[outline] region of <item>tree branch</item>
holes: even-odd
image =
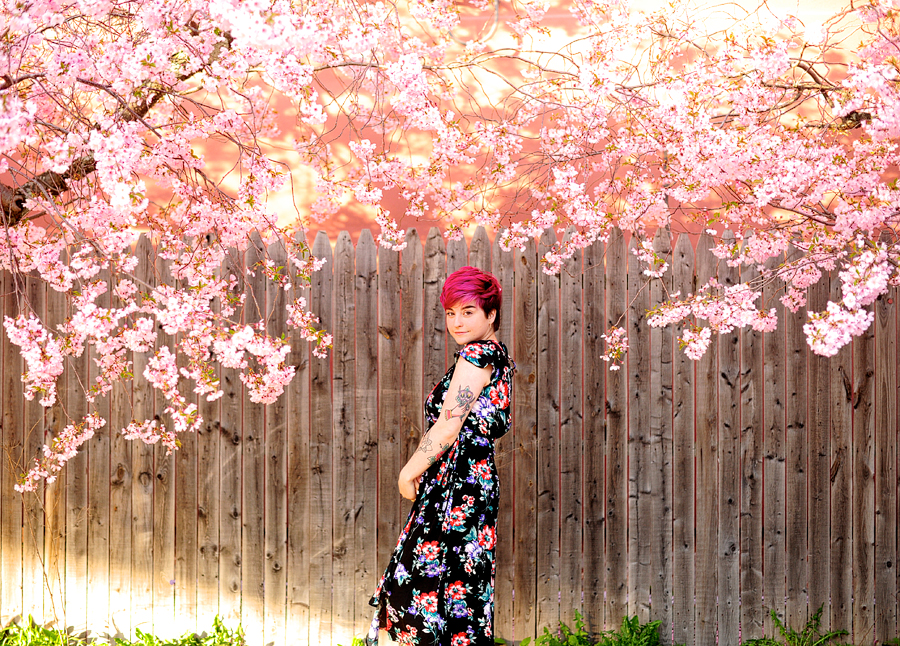
[[[73,161],[69,168],[63,173],[47,171],[36,176],[19,187],[12,187],[0,182],[0,225],[7,227],[15,226],[25,218],[29,211],[25,204],[29,198],[39,197],[50,198],[58,196],[68,190],[68,181],[82,179],[96,170],[96,162],[92,154],[87,154]],[[150,130],[159,135],[158,131],[143,118],[170,92],[165,88],[159,88],[148,97],[135,106],[130,105],[108,86],[88,79],[78,78],[78,82],[108,93],[120,104],[118,111],[119,120],[126,122],[139,121]],[[7,74],[0,77],[0,92],[26,80],[44,78],[44,73],[33,73],[14,78]],[[232,37],[225,33],[225,42],[215,48],[210,58],[210,62],[214,61],[231,45]],[[178,81],[186,81],[196,74],[199,69],[177,76]],[[197,30],[196,25],[188,25],[194,34]]]

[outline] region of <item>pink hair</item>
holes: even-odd
[[[499,329],[502,300],[502,291],[498,280],[491,274],[471,266],[467,266],[459,269],[451,274],[444,283],[440,297],[442,307],[447,308],[459,304],[464,304],[474,302],[487,316],[492,311],[496,313],[493,323],[494,330]]]

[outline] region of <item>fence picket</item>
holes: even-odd
[[[717,466],[719,458],[719,427],[717,385],[718,377],[718,342],[712,342],[696,364],[696,407],[695,420],[696,438],[695,449],[696,471],[695,497],[697,525],[696,529],[695,586],[696,604],[694,618],[695,644],[714,644],[717,638],[718,536],[717,518],[719,499],[719,488],[717,482]],[[714,243],[710,236],[704,232],[698,239],[695,256],[695,280],[696,290],[707,284],[709,279],[716,276],[716,261],[710,250]]]
[[[401,375],[402,391],[400,396],[401,406],[400,420],[401,465],[405,463],[415,451],[424,432],[423,391],[434,384],[423,385],[422,368],[424,352],[423,338],[424,328],[423,295],[424,283],[422,243],[415,229],[409,229],[406,237],[407,247],[402,251],[400,280],[401,302],[401,354],[402,360]],[[407,517],[411,504],[404,500],[401,510],[401,522]]]
[[[153,631],[166,638],[174,638],[180,633],[175,603],[175,503],[176,499],[174,466],[175,454],[168,454],[165,447],[158,443],[154,445],[153,521],[152,547],[154,556],[153,587]],[[171,261],[158,255],[154,258],[159,285],[176,285],[171,273]],[[161,422],[170,428],[171,418],[163,413],[168,404],[158,390],[154,395],[154,410]],[[159,348],[166,346],[174,354],[175,337],[161,332],[158,343]]]
[[[763,638],[765,610],[760,592],[764,588],[763,563],[765,548],[763,533],[763,454],[765,438],[764,419],[764,340],[762,333],[746,326],[740,332],[740,434],[738,439],[740,448],[739,458],[741,467],[739,520],[740,550],[740,615],[741,635],[749,639]],[[741,282],[755,284],[759,279],[759,272],[754,266],[741,270]]]
[[[295,375],[287,389],[287,579],[286,627],[287,643],[299,646],[320,645],[315,639],[310,640],[310,556],[311,550],[310,505],[310,424],[310,345],[303,336],[301,329],[287,330],[287,337],[291,347],[287,360],[296,367]],[[288,270],[292,280],[299,288],[295,295],[309,303],[311,296],[309,286],[305,285],[294,266],[290,265]],[[305,240],[299,234],[294,243],[305,244]]]
[[[332,410],[332,388],[329,364],[330,358],[312,357],[310,361],[310,381],[309,512],[310,531],[309,540],[310,554],[309,558],[310,606],[309,640],[314,644],[328,644],[332,642],[333,620],[333,566],[334,538],[332,522],[333,473],[332,464],[333,457],[332,434],[333,419]],[[310,293],[310,308],[319,315],[321,328],[330,330],[334,328],[332,295],[333,291],[333,267],[332,248],[326,233],[320,230],[315,239],[312,250],[313,256],[326,260],[323,268],[313,274]]]
[[[851,585],[852,613],[852,643],[865,643],[873,638],[875,610],[874,569],[875,521],[875,434],[874,418],[875,326],[873,325],[854,340],[852,348],[852,382],[851,401],[847,403],[852,419],[851,455],[847,457],[852,459],[852,496],[850,500],[852,519],[852,572]]]
[[[5,625],[17,616],[21,616],[23,608],[22,588],[23,576],[22,568],[23,542],[22,532],[23,514],[22,497],[14,492],[13,488],[24,469],[24,454],[23,450],[25,414],[24,398],[19,394],[21,379],[25,367],[21,352],[4,336],[2,362],[2,416],[0,420],[0,443],[2,459],[0,466],[0,485],[4,494],[0,497],[0,622]],[[3,310],[3,317],[14,318],[27,311],[23,278],[5,271],[0,286],[0,304]]]
[[[898,590],[900,590],[898,530],[898,463],[898,429],[900,425],[898,414],[898,382],[896,366],[900,364],[898,353],[897,303],[900,302],[900,290],[894,286],[889,292],[878,299],[874,305],[875,351],[874,422],[875,442],[875,550],[874,591],[876,604],[875,615],[875,639],[885,641],[898,634]]]
[[[484,227],[479,225],[473,235],[469,251],[469,265],[476,267],[484,271],[491,272],[491,243]]]
[[[220,583],[219,568],[219,521],[222,511],[220,495],[221,479],[219,454],[221,441],[226,437],[222,434],[219,411],[219,400],[209,401],[206,395],[199,395],[197,403],[199,415],[205,420],[197,432],[196,444],[197,450],[197,625],[199,630],[205,630],[219,613],[219,587]],[[213,379],[218,379],[221,387],[221,367],[213,366]],[[221,312],[221,304],[217,301],[212,304],[213,311],[217,314]]]
[[[66,571],[66,623],[80,632],[86,629],[88,618],[87,570],[89,495],[87,467],[88,469],[89,447],[85,446],[83,450],[67,462],[63,477],[66,483],[65,563]],[[80,356],[69,358],[67,368],[66,384],[67,400],[63,403],[66,416],[75,423],[82,423],[89,410],[84,394],[90,379],[91,352],[87,347]]]
[[[783,322],[785,330],[785,450],[786,459],[785,480],[785,562],[790,565],[785,572],[786,597],[784,619],[790,626],[804,626],[808,618],[807,603],[808,588],[807,543],[808,512],[807,503],[807,465],[808,437],[812,418],[807,418],[808,388],[807,378],[812,378],[812,374],[807,372],[807,346],[802,328],[806,320],[806,306],[793,313],[785,307]],[[797,251],[790,247],[785,259],[791,259]]]
[[[655,396],[651,389],[650,363],[657,350],[650,347],[651,339],[650,330],[646,323],[646,315],[650,301],[648,280],[643,273],[644,266],[634,253],[637,243],[633,237],[630,245],[628,267],[628,336],[630,345],[627,369],[628,373],[628,549],[629,579],[628,616],[637,616],[643,623],[650,620],[650,599],[652,556],[651,538],[661,526],[658,520],[653,518],[651,483],[651,414]]]
[[[695,545],[694,528],[695,497],[694,462],[695,455],[694,428],[695,409],[694,404],[694,362],[681,350],[673,347],[673,473],[672,477],[673,495],[672,507],[673,523],[673,644],[694,644]],[[689,285],[691,294],[697,288],[693,285],[694,251],[688,236],[682,233],[676,241],[672,267],[673,284],[682,290]],[[684,329],[680,325],[676,331]]]
[[[830,519],[831,413],[831,366],[828,359],[810,352],[808,356],[808,417],[809,431],[807,445],[807,486],[808,530],[808,553],[815,554],[817,558],[809,560],[808,579],[808,602],[810,615],[821,606],[825,606],[822,621],[823,628],[828,629],[832,626],[828,604],[830,589],[829,573],[831,568],[829,532],[823,530],[829,526]],[[829,296],[828,276],[808,288],[808,312],[818,312],[824,310]]]
[[[740,464],[740,404],[741,400],[740,349],[740,333],[736,330],[730,333],[717,335],[719,370],[718,389],[719,453],[718,568],[718,631],[724,635],[738,635],[740,623],[740,509],[741,498]],[[739,271],[720,261],[717,269],[718,281],[727,288],[739,282]],[[726,231],[722,241],[726,246],[734,243],[732,231]]]
[[[627,460],[628,456],[628,421],[627,362],[622,369],[610,372],[607,376],[606,403],[607,450],[606,487],[606,602],[605,617],[607,626],[614,625],[627,613],[628,577],[628,525],[629,513]],[[619,230],[613,230],[607,243],[606,266],[606,329],[617,328],[627,329],[627,286],[622,277],[627,275],[627,262],[624,238]],[[624,361],[632,360],[627,354]]]
[[[661,632],[668,637],[673,631],[672,596],[673,592],[672,571],[673,536],[672,532],[673,514],[672,468],[673,452],[673,331],[671,326],[653,328],[649,329],[651,353],[649,364],[650,404],[649,430],[650,434],[649,454],[650,462],[649,483],[650,512],[653,523],[650,536],[652,611],[653,617],[661,622]],[[650,282],[650,304],[666,301],[674,291],[671,264],[663,276]],[[665,258],[671,255],[672,246],[669,229],[659,228],[652,244],[656,253]]]
[[[220,399],[219,422],[220,435],[219,456],[220,480],[219,557],[219,594],[218,605],[223,621],[233,624],[241,620],[241,600],[242,569],[241,546],[242,504],[243,473],[241,468],[243,435],[241,406],[244,393],[237,368],[220,367],[222,395]],[[245,291],[244,283],[243,257],[231,248],[223,264],[222,271],[235,276],[237,280],[229,296],[236,299],[241,297]],[[237,309],[230,319],[230,325],[236,326],[241,323]]]
[[[387,565],[401,528],[401,499],[397,487],[397,478],[401,467],[400,413],[401,345],[400,335],[401,329],[399,296],[400,282],[399,253],[382,247],[378,251],[378,362],[379,388],[378,415],[378,467],[379,489],[377,520],[378,567],[384,569]]]
[[[831,378],[831,432],[831,458],[830,481],[831,485],[830,556],[831,561],[830,588],[831,626],[852,631],[853,619],[852,580],[855,564],[853,560],[853,518],[852,514],[853,460],[851,441],[853,416],[852,373],[852,347],[844,346],[829,362],[829,371]],[[840,280],[837,272],[831,272],[829,301],[840,302],[841,296]],[[827,290],[828,280],[826,276],[825,283]]]
[[[583,379],[582,320],[582,254],[579,249],[567,263],[560,274],[560,313],[559,324],[560,334],[558,367],[560,415],[559,448],[560,462],[559,502],[560,594],[559,602],[561,619],[568,625],[574,625],[576,611],[583,614],[582,591],[582,563],[571,556],[582,552],[583,533],[582,522],[583,515],[582,504],[584,498],[582,482],[583,472],[582,383]],[[574,233],[571,229],[566,235],[567,239]]]
[[[131,577],[132,581],[131,626],[146,631],[153,630],[153,594],[154,572],[153,533],[153,494],[155,478],[154,457],[154,446],[136,440],[132,445],[132,462],[133,484],[131,491],[131,534],[132,548]],[[148,298],[156,283],[154,252],[151,241],[145,233],[139,239],[135,248],[135,255],[138,261],[134,274],[139,284],[146,285],[142,298]],[[136,378],[132,385],[129,415],[136,420],[152,419],[155,413],[152,390],[146,379]],[[136,353],[133,357],[133,374],[142,376],[149,359],[148,353]],[[53,312],[48,301],[48,314]]]
[[[175,505],[174,568],[174,602],[177,609],[179,633],[198,630],[197,619],[198,530],[198,497],[197,472],[198,442],[199,438],[195,433],[181,437],[181,446],[174,456],[174,494],[178,500]],[[193,384],[183,376],[179,381],[179,389],[183,396],[189,397],[193,389]],[[178,359],[178,369],[184,368],[187,364],[182,354]]]
[[[605,351],[605,343],[601,337],[605,332],[605,282],[604,263],[605,247],[601,241],[584,249],[583,262],[583,371],[583,426],[584,456],[583,487],[583,569],[584,614],[588,632],[595,637],[605,628],[604,595],[606,587],[606,565],[604,551],[606,527],[604,507],[604,486],[606,443],[606,411],[605,384],[609,363],[600,360]]]
[[[560,489],[560,360],[559,277],[540,272],[538,276],[537,327],[537,473],[537,543],[536,564],[538,575],[536,583],[537,613],[536,620],[538,626],[556,626],[560,618],[560,604],[561,580],[559,497]],[[546,229],[540,240],[540,251],[549,248],[557,241],[553,229]]]
[[[446,275],[446,253],[442,236],[436,227],[431,227],[425,242],[423,265],[423,304],[424,320],[423,329],[424,333],[423,356],[423,386],[429,390],[441,379],[447,368],[446,326],[444,312],[439,299]],[[423,401],[426,394],[423,390]]]
[[[512,603],[515,573],[513,512],[514,508],[514,487],[513,466],[516,443],[516,428],[513,424],[506,436],[495,443],[497,469],[500,486],[500,505],[498,510],[495,585],[495,635],[507,641],[512,641],[514,635],[513,620],[514,616]],[[501,284],[502,298],[498,339],[506,345],[509,352],[513,355],[514,253],[502,251],[499,244],[495,244],[492,251],[493,255],[492,261],[493,273]],[[473,239],[473,250],[477,247]],[[513,362],[518,358],[512,356]]]
[[[335,630],[340,631],[355,624],[356,617],[354,580],[356,563],[354,518],[357,494],[355,484],[353,460],[355,453],[354,443],[356,390],[355,349],[354,327],[355,323],[355,266],[354,249],[348,232],[340,232],[336,242],[334,252],[334,328],[332,354],[333,449],[334,483],[331,502],[334,551],[333,560],[333,597]]]
[[[785,616],[785,562],[786,544],[785,539],[786,467],[785,418],[787,396],[786,389],[787,347],[785,343],[786,312],[772,281],[767,281],[763,288],[760,308],[766,311],[774,307],[778,321],[778,327],[773,331],[763,335],[763,418],[759,430],[764,434],[763,443],[763,505],[764,509],[763,526],[764,533],[763,578],[763,631],[766,636],[776,634],[776,628],[769,611],[774,610],[780,618]],[[773,271],[777,268],[781,258],[775,257],[767,261],[767,268]]]
[[[524,250],[515,251],[515,270],[513,352],[517,367],[513,382],[514,397],[513,412],[516,422],[514,465],[515,511],[516,525],[514,530],[515,550],[514,610],[515,640],[533,636],[536,630],[536,524],[537,395],[537,258],[534,241],[529,239]]]
[[[265,642],[274,646],[293,646],[293,635],[289,640],[286,632],[287,584],[287,458],[287,429],[289,422],[287,415],[287,397],[280,397],[265,408],[265,444],[264,451],[265,473],[265,540],[264,549],[265,560],[264,583],[265,605]],[[267,333],[276,338],[287,331],[287,300],[290,294],[281,285],[270,281],[266,289],[266,319]],[[286,274],[288,262],[286,248],[280,240],[269,245],[267,255],[272,262]],[[349,298],[352,304],[352,291]],[[350,428],[354,428],[351,419]]]
[[[45,512],[45,483],[39,483],[35,492],[23,495],[23,534],[22,543],[23,557],[22,566],[23,578],[22,609],[24,613],[34,608],[36,614],[46,616],[43,601],[45,586],[50,581],[41,576],[44,572]],[[38,398],[24,402],[24,445],[20,473],[26,472],[39,454],[44,443],[45,421],[44,410]],[[26,301],[37,316],[46,321],[46,284],[32,273],[25,278]],[[130,506],[123,519],[126,524],[130,524]],[[125,562],[130,567],[130,540]],[[130,606],[130,592],[122,605]],[[17,383],[11,392],[18,393],[20,387]],[[130,539],[130,530],[123,534]],[[3,342],[8,344],[8,339],[3,335]],[[51,509],[46,508],[48,517]],[[125,489],[126,496],[131,494]]]
[[[99,398],[89,406],[91,410],[107,421],[107,429],[94,435],[86,444],[88,456],[87,473],[88,503],[87,514],[88,518],[87,549],[88,621],[97,616],[106,618],[110,617],[110,581],[109,576],[111,552],[110,547],[110,437],[114,429],[108,428],[110,417],[110,403],[108,398]],[[96,349],[91,347],[91,382],[85,385],[85,390],[92,387],[98,371],[95,361],[98,357]],[[99,308],[108,309],[110,305],[110,295],[108,291],[96,298],[95,302]],[[109,282],[109,270],[102,270],[97,276],[97,280],[105,285]],[[114,625],[106,625],[107,631],[115,631]]]
[[[447,276],[464,266],[468,266],[468,250],[465,238],[454,239],[456,240],[451,239],[447,244]],[[448,333],[445,338],[448,361],[452,361],[452,356],[461,348]]]
[[[356,589],[357,627],[365,631],[373,610],[368,603],[386,562],[377,561],[376,521],[377,505],[376,497],[364,493],[378,490],[377,466],[378,432],[377,420],[378,408],[378,381],[372,378],[378,371],[378,303],[375,241],[366,229],[361,235],[356,250],[355,284],[356,288],[356,379],[357,383],[355,487],[360,493],[355,527],[356,573]]]

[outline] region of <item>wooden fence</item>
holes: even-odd
[[[423,431],[422,398],[453,358],[437,296],[446,273],[466,264],[493,270],[505,288],[501,332],[516,362],[513,429],[497,446],[502,491],[496,576],[496,636],[516,642],[581,611],[592,631],[618,626],[625,614],[662,622],[664,641],[707,646],[773,633],[770,608],[798,629],[823,604],[824,626],[849,629],[858,645],[898,637],[898,331],[896,290],[876,303],[874,325],[831,360],[810,354],[801,332],[806,313],[787,314],[768,288],[765,301],[782,315],[777,332],[763,335],[746,330],[715,338],[705,357],[693,364],[677,349],[677,330],[648,328],[645,311],[669,289],[690,292],[713,275],[726,285],[739,279],[738,270],[717,263],[704,236],[694,250],[686,235],[678,238],[669,274],[648,285],[621,236],[583,251],[555,278],[540,271],[539,257],[553,234],[519,252],[501,252],[480,229],[471,242],[444,242],[435,229],[423,240],[411,229],[402,253],[377,248],[367,231],[355,247],[343,232],[333,248],[323,233],[315,240],[314,253],[329,260],[308,292],[311,305],[335,337],[330,359],[317,359],[294,337],[291,359],[299,370],[285,397],[267,407],[244,400],[236,371],[221,369],[225,397],[200,406],[207,423],[169,458],[163,450],[100,432],[58,481],[24,498],[11,491],[15,480],[64,420],[87,412],[82,386],[94,370],[89,354],[70,361],[58,405],[46,412],[21,397],[22,358],[2,336],[3,467],[0,482],[0,603],[3,622],[22,614],[102,634],[143,630],[166,634],[210,627],[217,613],[232,627],[241,621],[251,645],[344,644],[365,631],[372,613],[367,604],[408,508],[396,491],[396,474]],[[163,404],[138,380],[97,405],[114,428],[159,412]],[[608,371],[600,335],[617,321],[627,328],[631,349],[622,371]],[[53,323],[64,321],[66,305],[59,295],[30,280],[25,283],[29,304]],[[256,294],[260,312],[274,332],[284,327],[284,294],[270,288],[263,307],[264,283],[238,287]],[[145,238],[136,250],[146,282],[167,279]],[[839,287],[834,279],[811,289],[810,308],[820,310]],[[4,276],[2,305],[7,316],[19,311],[10,276]]]

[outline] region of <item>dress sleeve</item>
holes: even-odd
[[[480,368],[492,367],[498,364],[500,356],[498,345],[490,341],[474,341],[467,344],[458,352],[458,356]]]

